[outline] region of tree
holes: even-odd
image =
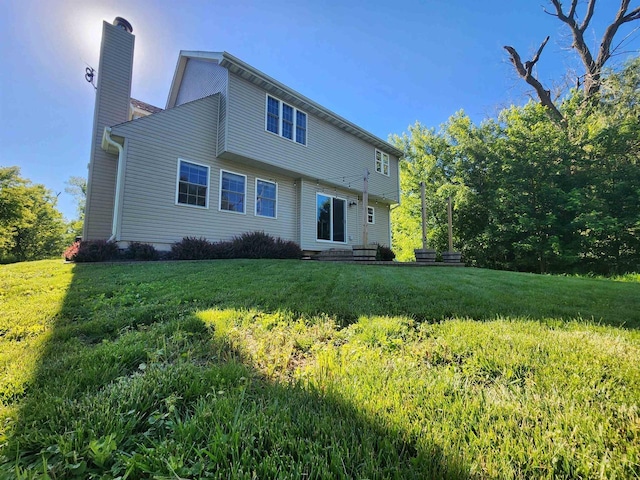
[[[75,199],[77,206],[77,218],[73,220],[69,223],[69,230],[73,240],[77,237],[82,235],[85,213],[87,186],[87,182],[85,178],[77,176],[71,176],[67,182],[67,187],[65,187],[65,192],[71,194]]]
[[[451,195],[458,197],[462,195],[463,185],[457,181],[453,153],[454,149],[446,137],[447,128],[458,123],[466,125],[470,124],[470,120],[463,112],[459,112],[437,132],[418,123],[409,127],[409,134],[396,135],[392,140],[396,146],[404,151],[404,160],[400,166],[400,185],[403,196],[401,204],[392,211],[392,227],[393,247],[399,260],[404,261],[412,259],[414,255],[413,249],[422,248],[421,211],[421,183],[424,182],[427,201],[427,238],[429,246],[442,250],[448,241],[446,210],[447,198]]]
[[[0,261],[22,261],[43,258],[61,253],[64,243],[65,223],[61,213],[56,208],[56,197],[42,185],[34,184],[27,180],[20,177],[20,171],[18,167],[0,167]]]
[[[568,13],[564,9],[562,3],[558,0],[551,0],[554,10],[550,12],[544,9],[545,13],[556,17],[570,29],[573,41],[570,47],[577,52],[585,70],[582,83],[582,88],[585,101],[591,100],[600,90],[602,76],[606,64],[617,48],[621,46],[622,42],[612,49],[612,43],[622,25],[640,19],[640,6],[629,10],[630,0],[621,0],[620,5],[614,19],[605,30],[597,53],[595,57],[583,37],[594,15],[596,0],[589,0],[582,20],[578,20],[578,0],[572,0]],[[520,56],[513,46],[504,46],[516,71],[521,78],[534,88],[541,104],[545,106],[550,117],[557,125],[567,128],[567,121],[560,109],[553,101],[550,90],[546,89],[538,79],[534,76],[533,69],[549,39],[548,35],[540,46],[532,59],[523,63]]]
[[[503,110],[498,117],[475,125],[462,112],[453,116],[436,131],[416,123],[407,133],[393,140],[406,153],[401,172],[402,203],[393,212],[393,241],[400,260],[410,259],[413,249],[419,247],[421,234],[419,183],[425,180],[427,188],[429,243],[439,251],[446,249],[445,200],[449,194],[455,195],[454,242],[467,261],[476,266],[544,273],[550,272],[614,274],[640,270],[640,58],[635,58],[619,72],[604,71],[600,91],[589,108],[584,108],[582,92],[573,91],[559,107],[567,126],[558,130],[541,104],[533,102]]]
[[[77,214],[79,220],[84,220],[87,189],[87,180],[83,177],[75,176],[71,176],[66,183],[65,192],[71,194],[77,202]]]

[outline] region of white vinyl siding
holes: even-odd
[[[113,127],[113,135],[124,137],[128,148],[123,198],[121,233],[120,239],[124,242],[136,241],[155,244],[158,249],[169,250],[172,244],[187,236],[204,237],[211,241],[229,240],[244,232],[263,231],[275,237],[300,242],[300,232],[297,221],[300,203],[299,193],[301,182],[298,178],[252,166],[216,158],[216,115],[218,94],[140,119]],[[188,208],[175,204],[177,157],[210,167],[209,202],[217,202],[220,188],[220,170],[236,172],[247,176],[246,211],[254,212],[256,177],[277,183],[277,219],[251,215],[232,215],[217,208]],[[312,206],[310,222],[315,220]],[[153,182],[148,181],[152,170]]]
[[[321,180],[330,177],[360,177],[367,167],[372,173],[369,179],[369,193],[373,200],[377,195],[390,203],[399,202],[398,161],[396,157],[389,155],[389,176],[374,173],[373,159],[375,146],[352,134],[331,124],[307,111],[305,128],[306,132],[306,148],[300,148],[300,144],[293,141],[286,141],[280,136],[266,130],[265,119],[265,107],[268,97],[265,91],[232,73],[229,77],[229,95],[227,121],[226,150],[219,152],[219,156],[234,162],[244,160],[263,163],[267,169],[271,166],[295,178],[304,177]],[[340,180],[334,186],[361,190],[361,185],[356,187]],[[296,130],[303,128],[301,122],[296,122]],[[309,201],[315,205],[315,196]],[[311,212],[313,222],[316,216]],[[378,214],[377,223],[382,220]]]
[[[272,96],[267,94],[266,100],[265,127],[267,131],[305,146],[307,142],[307,114]]]

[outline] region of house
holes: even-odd
[[[119,16],[112,25],[104,21],[88,182],[84,239],[109,239],[124,247],[133,241],[149,243],[164,251],[186,236],[204,237],[212,241],[227,240],[244,232],[261,231],[283,239],[297,242],[304,251],[315,252],[330,249],[349,249],[362,242],[366,231],[368,243],[390,244],[390,208],[399,202],[399,158],[403,153],[391,145],[226,52],[180,51],[165,110],[130,98],[134,44],[131,25]]]

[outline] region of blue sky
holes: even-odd
[[[528,60],[547,34],[552,36],[538,65],[538,76],[549,86],[560,83],[567,68],[581,72],[579,62],[568,49],[570,38],[557,20],[541,11],[545,0],[336,1],[332,0],[211,1],[139,0],[4,0],[0,26],[0,57],[3,63],[0,78],[0,166],[19,165],[23,176],[60,194],[58,206],[67,218],[75,216],[75,201],[63,191],[69,176],[87,176],[95,93],[83,76],[87,64],[97,69],[102,21],[122,16],[132,24],[136,38],[132,96],[164,108],[179,50],[225,50],[380,137],[403,132],[416,121],[435,128],[461,108],[477,122],[496,113],[505,106],[527,102],[530,90],[515,74],[502,47],[511,44]],[[620,2],[616,0],[600,0],[587,39],[594,48]],[[640,41],[636,36],[625,49],[639,51]],[[631,29],[624,28],[617,38],[622,39]]]

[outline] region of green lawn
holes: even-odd
[[[640,277],[634,274],[618,280],[534,275],[473,269],[401,268],[294,261],[223,261],[77,265],[48,261],[0,266],[0,478],[640,478]]]

